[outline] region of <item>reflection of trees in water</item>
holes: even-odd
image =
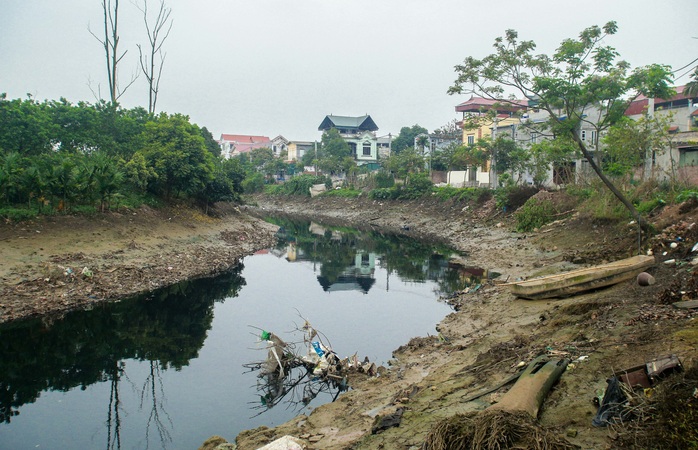
[[[320,379],[304,366],[298,366],[286,372],[283,376],[276,371],[260,373],[257,378],[257,390],[259,397],[259,402],[252,402],[251,409],[258,411],[252,418],[260,415],[277,405],[283,402],[293,411],[298,411],[305,407],[320,394],[331,394],[333,402],[339,394],[347,390],[346,382],[329,379]]]
[[[437,294],[453,292],[465,288],[471,280],[467,280],[449,266],[449,258],[455,252],[444,245],[434,242],[420,241],[409,237],[372,231],[364,231],[342,228],[323,228],[306,221],[275,218],[269,220],[282,227],[277,248],[281,252],[289,242],[293,242],[300,258],[321,264],[319,279],[325,290],[346,275],[347,268],[354,267],[356,254],[369,253],[378,255],[381,267],[391,274],[396,274],[404,280],[414,282],[435,281],[439,286]]]
[[[120,390],[120,383],[121,379],[124,374],[124,362],[115,363],[109,374],[110,384],[110,394],[106,424],[107,428],[107,450],[117,449],[121,449],[121,420],[120,415],[121,411]]]
[[[164,387],[161,375],[161,370],[156,361],[150,361],[150,372],[141,390],[140,401],[140,409],[143,409],[144,405],[150,396],[149,402],[150,412],[146,425],[146,445],[148,444],[151,424],[155,426],[160,441],[165,448],[165,443],[172,442],[172,437],[169,430],[173,427],[173,423],[164,407],[166,402]]]
[[[137,298],[113,303],[96,304],[92,311],[77,311],[67,314],[63,319],[47,324],[39,320],[32,320],[0,327],[0,422],[8,423],[19,413],[22,405],[36,401],[44,390],[69,391],[79,386],[83,389],[92,384],[107,381],[111,384],[107,416],[108,448],[119,448],[121,444],[120,430],[122,405],[119,393],[120,383],[126,377],[124,360],[131,359],[150,362],[150,374],[145,380],[141,398],[141,408],[147,402],[151,408],[146,434],[153,424],[163,444],[170,439],[168,427],[169,417],[164,410],[165,394],[161,380],[161,371],[170,368],[181,369],[196,357],[212,324],[214,303],[229,297],[235,297],[245,282],[241,276],[242,264],[232,271],[214,278],[186,281]]]

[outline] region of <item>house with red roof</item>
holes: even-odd
[[[249,153],[251,150],[259,148],[272,148],[272,141],[269,137],[265,136],[230,134],[222,134],[218,142],[221,149],[221,154],[224,158],[228,159],[237,155]]]

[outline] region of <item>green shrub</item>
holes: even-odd
[[[242,188],[245,193],[250,194],[264,191],[264,177],[261,173],[257,172],[245,178],[242,183]]]
[[[546,224],[552,221],[555,213],[555,209],[552,203],[548,201],[543,201],[534,198],[529,200],[515,212],[516,226],[517,231],[522,232],[527,232]]]
[[[16,222],[33,219],[37,217],[39,213],[38,208],[24,208],[6,207],[4,208],[0,208],[0,217]]]
[[[484,203],[487,200],[492,197],[492,191],[489,189],[468,187],[464,188],[458,188],[450,186],[446,186],[442,187],[434,187],[434,196],[440,200],[445,201],[451,199],[457,202],[474,202],[478,204]]]
[[[376,188],[392,188],[395,184],[394,177],[389,172],[380,171],[375,174],[374,179],[375,184]]]
[[[664,206],[666,203],[665,201],[659,198],[656,198],[648,200],[639,202],[636,207],[636,208],[639,213],[646,214]]]
[[[97,213],[97,208],[93,205],[76,205],[71,208],[71,212],[78,214],[85,215],[93,215]]]
[[[380,188],[372,190],[368,194],[370,199],[379,200],[395,199],[399,190],[394,187],[392,188]]]
[[[675,199],[676,203],[680,203],[691,200],[695,201],[698,200],[698,190],[694,190],[690,189],[688,190],[683,190],[677,195]]]
[[[433,184],[427,173],[419,173],[410,176],[409,183],[404,186],[398,198],[411,199],[419,198],[428,193],[431,193],[433,188]]]
[[[496,206],[501,209],[508,210],[508,209],[515,210],[519,208],[527,202],[529,198],[530,198],[538,192],[538,189],[532,186],[522,186],[511,185],[502,187],[495,190],[494,195],[496,202]]]
[[[320,184],[325,184],[326,187],[331,188],[331,179],[324,176],[318,176],[307,174],[294,177],[282,184],[278,186],[274,193],[282,195],[289,195],[310,196],[310,189],[313,185]]]

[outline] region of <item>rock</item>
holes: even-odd
[[[206,440],[198,450],[234,450],[238,447],[235,444],[229,443],[222,436],[214,435]]]
[[[637,284],[641,286],[649,286],[655,284],[656,280],[652,275],[646,272],[641,272],[637,277]]]
[[[299,439],[292,436],[286,435],[256,450],[303,450],[307,448],[304,442]]]

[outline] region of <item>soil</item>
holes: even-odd
[[[455,309],[438,326],[436,336],[419,336],[394,351],[390,365],[373,378],[359,373],[350,379],[351,390],[332,402],[274,428],[262,427],[229,437],[223,429],[219,433],[242,449],[255,449],[287,434],[302,439],[310,449],[419,449],[435,422],[461,412],[478,411],[497,401],[509,387],[503,387],[470,402],[469,397],[499,384],[541,353],[573,361],[545,400],[538,423],[583,448],[614,448],[620,428],[592,428],[591,421],[597,410],[592,401],[606,386],[606,379],[618,370],[634,367],[663,354],[676,353],[686,366],[696,364],[698,337],[694,310],[675,309],[670,303],[697,298],[698,279],[694,278],[692,246],[698,241],[697,209],[693,203],[667,208],[651,218],[656,233],[641,250],[653,250],[658,262],[649,271],[657,283],[643,287],[633,281],[563,299],[531,301],[515,298],[501,282],[563,271],[627,257],[638,252],[636,224],[594,221],[579,213],[562,214],[557,221],[531,233],[514,233],[513,216],[497,210],[492,201],[476,206],[428,200],[405,202],[372,201],[367,199],[256,197],[246,207],[219,209],[219,217],[212,218],[186,208],[155,210],[146,208],[90,217],[58,216],[18,224],[0,223],[0,323],[38,315],[49,320],[73,308],[86,308],[98,301],[109,301],[188,278],[204,276],[223,271],[244,256],[271,244],[275,227],[255,218],[271,212],[313,218],[319,221],[392,231],[417,237],[441,240],[466,253],[468,264],[503,274],[475,291],[458,293],[449,300]],[[540,193],[556,203],[561,213],[574,209],[563,194]],[[384,417],[400,417],[395,426],[373,434],[372,427]]]
[[[89,307],[97,302],[114,301],[184,280],[212,275],[232,268],[243,257],[274,242],[276,227],[239,212],[238,207],[218,207],[219,217],[212,217],[190,208],[174,206],[157,210],[144,206],[135,211],[126,209],[93,216],[77,216],[67,215],[43,217],[36,220],[18,223],[7,222],[0,224],[0,323],[39,316],[46,320],[53,320],[70,310]]]

